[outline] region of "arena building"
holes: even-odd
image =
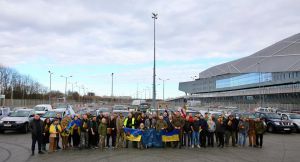
[[[186,96],[170,100],[178,102],[182,101],[184,98],[201,101],[201,106],[233,106],[245,108],[262,107],[272,107],[290,109],[296,109],[300,108],[300,33],[299,33],[276,43],[257,52],[249,56],[209,68],[199,73],[199,78],[192,81],[182,82],[179,83],[179,90],[185,92]]]

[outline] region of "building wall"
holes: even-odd
[[[189,94],[195,94],[211,92],[219,92],[231,90],[242,89],[252,88],[256,87],[276,85],[283,84],[299,82],[300,80],[300,71],[295,71],[297,72],[289,72],[267,73],[259,73],[237,74],[228,74],[220,76],[217,76],[209,78],[203,78],[193,81],[187,82],[183,82],[179,83],[179,90]],[[223,87],[217,84],[223,83],[227,83],[225,82],[231,82],[228,84],[232,86],[227,86]]]

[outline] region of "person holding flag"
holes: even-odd
[[[175,130],[177,130],[179,133],[179,141],[175,142],[175,146],[173,147],[177,147],[178,146],[180,150],[183,143],[182,139],[183,131],[183,126],[185,125],[185,121],[181,116],[180,111],[177,111],[174,118],[171,123],[172,123],[173,126]]]
[[[127,118],[125,118],[124,123],[124,127],[127,128],[135,129],[135,123],[136,125],[135,120],[135,119],[132,115],[132,113],[129,113]],[[128,148],[128,144],[129,140],[127,138],[126,140],[126,148]],[[128,136],[128,134],[125,135]]]

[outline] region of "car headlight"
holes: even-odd
[[[24,121],[16,121],[16,124],[20,124],[24,123]]]
[[[0,124],[4,123],[2,122],[4,121],[0,120]]]
[[[278,122],[274,122],[275,125],[280,125],[280,123]]]

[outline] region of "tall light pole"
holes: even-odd
[[[67,88],[68,78],[69,78],[73,77],[71,75],[69,76],[65,76],[61,75],[61,77],[65,78],[65,101],[67,98]]]
[[[49,72],[48,70],[50,82],[49,95],[49,104],[51,104],[51,92],[52,80],[52,76],[54,73],[49,70]]]
[[[114,84],[113,86],[114,82],[113,81],[114,73],[112,73],[111,76],[112,77],[111,80],[112,78],[111,83],[111,96],[112,98],[114,94],[113,93],[113,88]]]
[[[163,81],[163,100],[165,100],[165,95],[164,97],[165,89],[165,81],[171,80],[169,79],[162,79],[160,78],[158,79]]]
[[[154,21],[154,59],[153,74],[153,93],[152,104],[154,109],[156,109],[157,108],[156,103],[156,47],[155,40],[156,42],[155,24],[158,14],[156,13],[152,13],[153,16],[152,17]]]

